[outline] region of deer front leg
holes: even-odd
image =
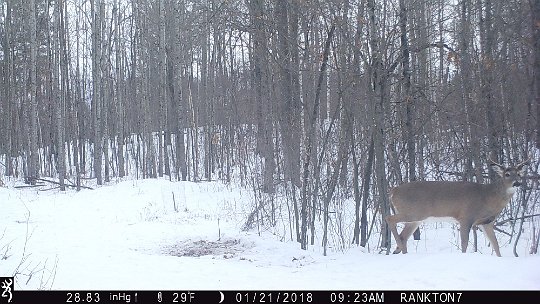
[[[492,247],[498,257],[502,257],[501,256],[499,248],[499,245],[494,232],[494,222],[490,222],[490,223],[482,225],[483,230],[485,235],[486,235],[489,240]]]
[[[397,245],[397,246],[393,254],[397,254],[401,252],[404,247],[402,240],[397,230],[397,223],[399,222],[399,218],[398,214],[394,214],[396,215],[390,215],[386,217],[386,220],[393,235],[396,241]],[[406,252],[407,251],[403,252],[406,253]]]
[[[408,240],[413,233],[418,227],[420,223],[421,222],[408,222],[410,223],[405,223],[405,225],[401,233],[400,234],[400,238],[402,242],[402,246],[401,249],[404,254],[407,253],[407,244]]]
[[[472,224],[468,222],[460,222],[460,229],[461,247],[462,253],[466,253],[466,252],[468,245],[470,231],[472,227]]]

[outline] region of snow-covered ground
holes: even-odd
[[[351,290],[430,289],[484,290],[489,289],[540,289],[540,256],[527,254],[527,239],[523,240],[519,259],[512,256],[512,245],[504,243],[504,236],[499,235],[503,257],[498,259],[485,244],[484,236],[479,232],[480,253],[462,254],[455,245],[458,241],[456,230],[451,224],[433,224],[423,231],[423,240],[409,242],[409,255],[386,255],[356,247],[345,250],[330,250],[328,256],[323,256],[321,246],[312,246],[306,251],[300,249],[298,244],[270,231],[241,232],[241,228],[251,205],[252,194],[247,190],[216,183],[171,182],[164,180],[131,180],[114,183],[92,190],[58,192],[57,190],[39,191],[33,188],[13,189],[13,181],[0,191],[0,276],[10,276],[18,269],[17,289],[44,289],[87,290],[106,289],[183,290],[266,289],[308,290],[345,289]]]

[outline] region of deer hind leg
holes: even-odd
[[[501,256],[499,248],[499,245],[494,232],[494,222],[490,222],[490,223],[482,225],[483,231],[489,240],[492,247],[498,257],[502,257]]]
[[[409,223],[405,223],[405,225],[402,231],[399,235],[402,242],[402,246],[401,249],[402,253],[407,253],[407,242],[410,237],[420,224],[420,222],[407,222]]]
[[[460,229],[461,247],[462,253],[466,253],[466,252],[468,245],[470,231],[472,227],[472,223],[470,223],[460,222]]]

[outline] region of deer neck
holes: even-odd
[[[505,183],[502,179],[498,179],[492,183],[487,185],[490,189],[489,193],[494,199],[498,204],[501,209],[505,207],[508,203],[517,189],[511,184]]]

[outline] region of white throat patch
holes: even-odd
[[[516,192],[517,188],[518,187],[511,187],[506,190],[506,191],[508,195],[512,195]]]

